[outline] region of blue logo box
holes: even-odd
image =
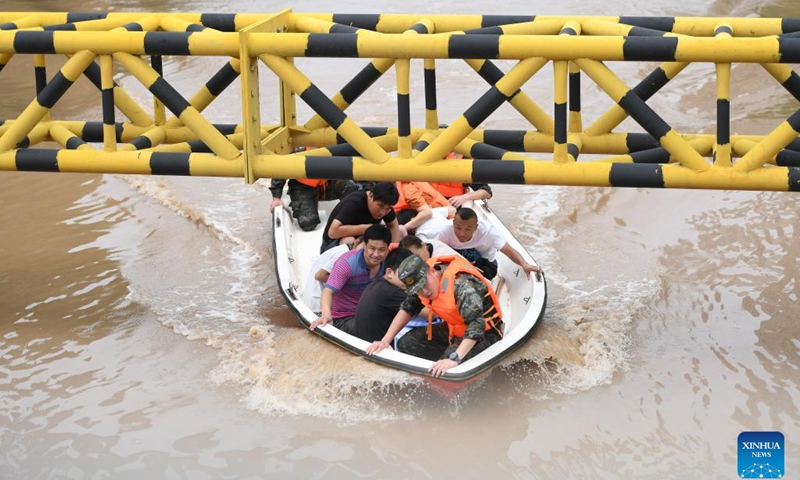
[[[783,478],[785,474],[784,436],[781,432],[769,431],[743,432],[737,438],[738,450],[738,477],[743,478]]]

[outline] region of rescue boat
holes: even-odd
[[[477,379],[499,363],[531,338],[544,315],[547,298],[547,283],[544,275],[531,275],[530,280],[521,268],[499,251],[496,258],[498,265],[498,274],[493,283],[501,304],[505,326],[502,339],[481,353],[448,370],[442,377],[434,378],[429,372],[431,361],[389,349],[368,356],[365,351],[370,343],[339,330],[331,324],[315,329],[313,333],[367,360],[410,373],[427,377],[439,388],[455,391]],[[273,213],[273,242],[276,271],[281,293],[304,327],[308,328],[319,315],[301,300],[308,272],[318,256],[322,237],[322,231],[336,201],[322,201],[319,206],[321,223],[315,230],[307,232],[300,229],[288,208],[276,207]],[[486,201],[480,199],[471,205],[481,219],[494,225],[514,248],[531,264],[538,265],[531,256],[490,208]],[[289,205],[289,199],[285,198],[285,204]]]

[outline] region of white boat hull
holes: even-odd
[[[529,339],[544,315],[547,297],[546,281],[543,275],[528,279],[520,267],[509,260],[505,255],[497,253],[498,277],[503,279],[499,294],[505,327],[503,338],[484,351],[449,370],[441,379],[448,382],[465,383],[494,366]],[[309,270],[318,256],[324,227],[335,202],[320,202],[321,224],[315,231],[303,232],[292,219],[290,212],[280,207],[275,208],[273,215],[273,239],[277,277],[286,302],[307,329],[318,315],[301,300]],[[366,355],[365,350],[370,343],[346,333],[330,325],[314,330],[318,335],[358,355],[393,368],[397,368],[414,374],[430,376],[428,370],[434,362],[388,349],[374,355]],[[529,263],[537,264],[484,201],[477,201],[473,207],[480,217],[494,225]]]

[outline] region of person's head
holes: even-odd
[[[403,286],[402,288],[410,295],[418,295],[421,297],[432,300],[436,298],[439,294],[437,270],[430,266],[417,255],[411,255],[402,261],[398,268],[398,278]]]
[[[347,243],[348,247],[350,250],[363,248],[364,246],[364,240],[363,235],[353,239],[353,240]]]
[[[400,246],[406,248],[419,257],[426,261],[432,256],[433,245],[423,242],[420,238],[414,235],[409,235],[404,237],[400,241]]]
[[[380,219],[389,213],[399,199],[399,193],[394,182],[378,182],[367,191],[368,208],[373,218]]]
[[[406,258],[412,255],[411,251],[402,247],[398,247],[388,253],[384,265],[385,269],[384,273],[384,277],[389,283],[403,290],[403,284],[398,277],[398,269],[402,261]]]
[[[368,267],[372,267],[381,263],[385,259],[388,252],[389,243],[391,242],[391,232],[387,227],[381,224],[374,224],[367,229],[363,235],[364,243],[364,258]]]
[[[478,218],[476,212],[470,208],[464,207],[458,209],[454,218],[453,219],[453,227],[455,235],[460,242],[465,242],[469,241],[477,230],[478,226]]]

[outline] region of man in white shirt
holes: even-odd
[[[317,259],[310,269],[305,285],[302,296],[302,300],[313,312],[318,313],[321,311],[320,302],[321,291],[330,274],[332,268],[337,259],[352,249],[357,249],[363,247],[360,236],[352,243],[342,244],[325,251]]]
[[[457,212],[452,221],[451,226],[440,231],[437,239],[451,247],[463,256],[480,270],[484,277],[490,280],[497,275],[497,264],[495,257],[498,250],[523,269],[529,279],[530,273],[539,271],[539,267],[527,263],[519,253],[509,245],[499,231],[490,224],[479,220],[475,211],[470,208],[462,207]]]

